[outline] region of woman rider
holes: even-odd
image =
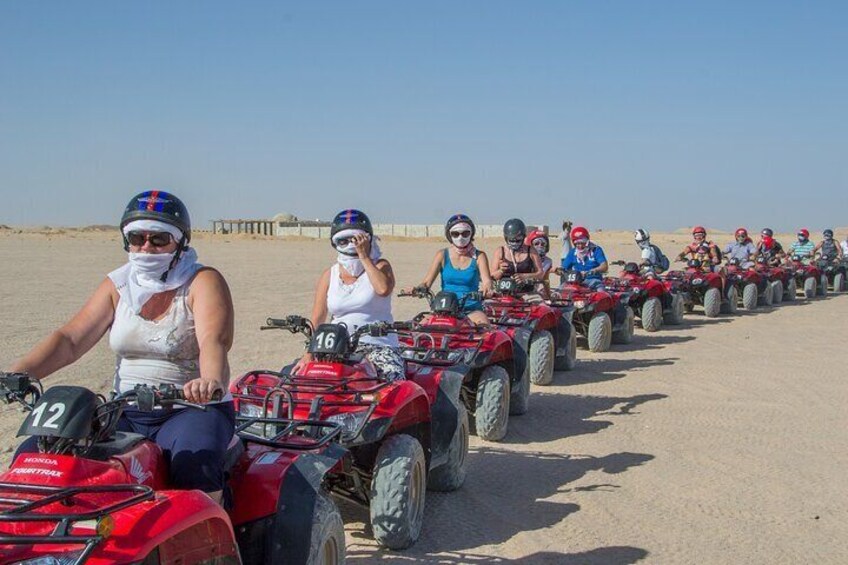
[[[475,248],[474,241],[476,227],[472,220],[465,214],[456,214],[448,219],[445,228],[445,236],[451,245],[447,248],[440,250],[435,254],[430,269],[420,285],[429,289],[435,281],[436,277],[441,277],[442,290],[455,293],[461,301],[468,293],[480,291],[481,286],[487,293],[492,285],[487,254]],[[464,310],[470,320],[479,325],[489,324],[480,300],[465,301]]]
[[[843,252],[840,245],[834,240],[834,233],[832,229],[825,229],[823,232],[823,240],[816,245],[814,252],[820,255],[822,258],[826,257],[833,261],[843,260]]]
[[[322,274],[317,284],[311,319],[314,328],[326,322],[329,315],[331,323],[344,323],[351,334],[361,326],[378,322],[392,322],[391,295],[395,285],[393,270],[389,262],[383,258],[369,218],[360,210],[348,209],[337,214],[331,225],[331,243],[337,252],[337,261]],[[365,335],[360,338],[357,351],[364,354],[373,364],[382,378],[391,381],[405,378],[405,366],[402,358],[397,351],[398,342],[396,333],[381,337]],[[295,365],[293,372],[297,375],[312,359],[311,354],[307,353]]]
[[[550,288],[550,274],[553,267],[552,259],[548,255],[550,248],[550,241],[548,235],[541,230],[537,229],[530,232],[525,239],[525,245],[533,247],[539,255],[541,262],[542,270],[541,285],[544,296],[548,295]]]
[[[538,252],[531,246],[525,244],[525,239],[527,235],[527,230],[523,221],[514,217],[505,223],[503,230],[506,246],[501,246],[496,250],[493,264],[491,266],[491,275],[493,279],[498,280],[505,277],[511,277],[517,281],[530,280],[541,280],[544,272]]]
[[[232,401],[228,394],[221,402],[210,402],[217,391],[226,391],[230,374],[227,355],[233,340],[233,304],[227,284],[219,271],[198,264],[196,251],[189,246],[191,231],[189,214],[183,203],[171,193],[153,190],[141,193],[131,199],[124,212],[120,227],[129,262],[108,275],[81,310],[67,323],[49,336],[8,369],[12,372],[23,372],[40,380],[76,361],[96,344],[108,330],[110,345],[117,357],[114,379],[114,392],[122,393],[141,385],[173,384],[181,387],[187,400],[194,403],[209,403],[206,410],[186,408],[156,410],[152,413],[129,409],[124,410],[118,425],[119,430],[142,434],[159,444],[168,462],[171,486],[181,489],[200,489],[219,502],[224,484],[224,454],[233,435],[235,418]],[[38,450],[31,437],[21,446],[20,451]]]

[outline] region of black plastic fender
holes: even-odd
[[[567,350],[571,333],[575,331],[571,322],[571,314],[574,310],[570,310],[568,313],[564,312],[562,314],[558,319],[555,336],[556,344],[555,353],[556,357],[561,357],[567,354]]]
[[[624,301],[619,300],[616,303],[613,310],[613,324],[614,328],[619,328],[624,322],[626,318],[626,307],[629,305]]]
[[[459,410],[465,409],[460,396],[461,387],[466,376],[473,370],[468,365],[457,365],[444,369],[440,379],[435,401],[431,407],[431,447],[430,470],[435,469],[447,462],[449,448],[457,431],[457,427]]]
[[[525,372],[528,364],[529,348],[530,339],[533,333],[531,329],[524,327],[515,327],[513,334],[513,340],[514,344],[513,351],[514,364],[513,369],[513,373],[511,376],[511,382],[518,382],[525,377]]]
[[[266,550],[264,562],[272,565],[295,564],[304,564],[308,561],[311,539],[313,514],[317,497],[321,489],[324,476],[332,468],[345,456],[348,451],[336,444],[329,444],[321,453],[305,453],[299,456],[288,469],[282,482],[277,503],[277,512],[264,540]]]

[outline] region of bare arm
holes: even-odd
[[[497,248],[494,257],[494,262],[490,266],[490,274],[493,280],[499,280],[503,275],[503,270],[501,264],[505,261],[504,256],[504,250],[502,246]]]
[[[72,319],[35,346],[31,351],[11,365],[9,372],[25,372],[39,379],[44,378],[79,359],[96,344],[112,324],[114,317],[116,291],[113,282],[107,278],[101,283],[81,310],[74,315]]]
[[[228,353],[233,343],[234,325],[234,312],[232,299],[227,283],[218,271],[210,268],[206,268],[198,272],[191,284],[189,295],[189,302],[195,319],[195,330],[199,348],[199,357],[200,377],[191,381],[184,386],[185,397],[191,402],[202,403],[209,402],[216,390],[225,391],[229,384],[230,372]]]
[[[441,250],[436,253],[429,269],[421,284],[423,286],[429,289],[433,284],[441,271],[443,267],[444,252]]]
[[[490,268],[487,256],[485,252],[479,251],[477,257],[478,269],[481,279],[482,290],[486,293],[490,292],[493,287],[493,280],[490,272]]]
[[[328,312],[327,299],[332,269],[327,269],[321,276],[316,285],[312,311],[310,320],[314,329],[327,320]],[[301,370],[306,364],[312,360],[312,355],[306,351],[301,358],[295,365],[292,370],[292,374],[299,374]]]

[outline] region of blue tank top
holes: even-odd
[[[455,293],[460,300],[468,293],[478,291],[480,283],[480,275],[476,257],[477,251],[472,259],[470,265],[464,269],[456,269],[452,264],[450,258],[449,249],[444,249],[444,263],[441,273],[441,278],[442,290]],[[464,311],[482,310],[482,306],[481,301],[467,301],[464,307]]]

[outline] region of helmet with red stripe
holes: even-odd
[[[356,229],[364,231],[370,235],[373,235],[373,228],[369,218],[365,213],[355,209],[348,209],[340,212],[336,215],[332,222],[330,235],[331,239],[338,232],[349,229]]]
[[[692,235],[702,234],[706,237],[707,231],[706,233],[706,229],[702,226],[694,226],[692,230]]]
[[[150,190],[138,194],[131,199],[125,209],[120,222],[120,228],[123,234],[123,228],[132,221],[144,219],[161,221],[177,227],[184,235],[181,247],[186,246],[191,238],[191,223],[189,214],[187,209],[181,200],[172,194],[164,191]],[[124,237],[125,249],[128,249],[128,243]]]
[[[735,237],[741,237],[748,238],[748,232],[746,228],[740,227],[735,232]]]
[[[805,239],[808,239],[810,234],[809,230],[805,228],[800,228],[802,229],[798,230],[797,235]]]

